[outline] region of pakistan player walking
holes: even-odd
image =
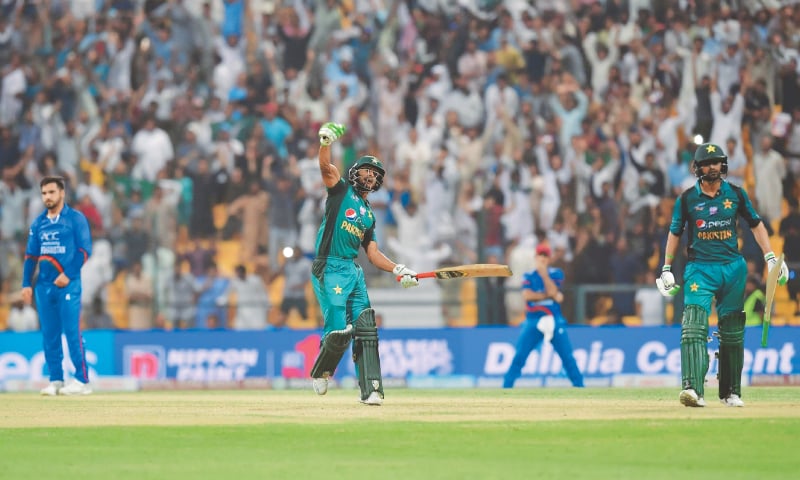
[[[347,182],[342,179],[338,169],[331,161],[331,144],[344,134],[345,126],[330,122],[323,125],[319,130],[320,148],[318,157],[320,170],[328,195],[325,205],[323,220],[319,229],[316,244],[316,257],[312,266],[312,284],[324,317],[324,323],[320,352],[311,371],[314,391],[323,396],[328,390],[328,378],[332,376],[345,351],[353,339],[353,355],[361,392],[361,402],[368,405],[382,405],[384,396],[378,351],[378,336],[374,311],[370,305],[363,270],[355,261],[359,247],[363,248],[369,261],[378,268],[401,277],[401,285],[406,288],[418,285],[417,274],[406,266],[392,262],[379,249],[374,237],[375,218],[366,196],[381,187],[385,174],[382,163],[374,156],[362,156],[349,168]]]
[[[786,264],[779,265],[770,245],[769,235],[761,219],[754,209],[744,189],[723,179],[728,169],[727,156],[719,146],[707,143],[699,146],[695,152],[693,168],[698,180],[695,185],[682,193],[675,204],[665,249],[665,261],[660,278],[656,280],[657,286],[664,297],[674,296],[680,290],[671,271],[671,265],[684,229],[688,230],[688,261],[684,274],[684,309],[681,326],[681,360],[682,390],[679,396],[680,403],[688,407],[702,407],[706,405],[704,398],[704,383],[709,364],[707,344],[708,332],[708,319],[714,299],[718,316],[719,349],[718,356],[719,399],[725,406],[743,407],[741,388],[741,375],[743,367],[745,314],[743,308],[747,269],[745,260],[739,251],[736,227],[737,217],[741,216],[751,229],[770,270],[780,268],[779,284],[785,284],[788,279],[788,270]]]

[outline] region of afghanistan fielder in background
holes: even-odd
[[[568,376],[575,387],[584,387],[583,378],[574,358],[572,346],[566,330],[567,322],[562,314],[560,304],[563,300],[563,294],[560,290],[564,280],[564,275],[561,269],[550,266],[551,249],[546,244],[541,244],[536,247],[536,269],[524,274],[522,285],[522,295],[526,305],[526,317],[516,344],[516,353],[504,378],[503,388],[512,388],[519,377],[529,355],[543,340],[551,342]]]
[[[353,339],[353,355],[361,393],[361,402],[370,405],[382,405],[384,395],[378,350],[378,336],[374,311],[371,307],[362,268],[356,262],[359,247],[363,247],[370,262],[378,268],[401,277],[401,285],[406,288],[418,285],[417,274],[406,266],[392,262],[379,249],[374,237],[375,219],[367,196],[381,187],[385,174],[382,163],[374,156],[364,156],[358,159],[349,170],[347,182],[342,179],[337,168],[331,161],[331,144],[344,134],[345,126],[330,122],[323,125],[319,131],[320,147],[318,158],[320,170],[328,195],[326,200],[323,219],[317,235],[315,260],[312,265],[312,285],[324,317],[324,323],[320,352],[311,371],[314,391],[323,396],[328,390],[328,383],[344,353]]]
[[[50,376],[50,384],[41,390],[41,395],[85,395],[91,393],[83,341],[80,330],[81,288],[80,269],[91,254],[92,243],[89,225],[84,215],[65,204],[65,184],[63,178],[48,176],[40,181],[42,199],[46,210],[35,219],[30,228],[24,263],[22,291],[23,299],[29,305],[34,295],[40,319],[44,352]],[[62,331],[65,335],[71,359],[76,371],[72,382],[64,386],[62,335]],[[34,293],[31,286],[34,271],[38,263],[39,271]]]
[[[743,407],[741,386],[744,352],[745,315],[743,308],[747,270],[746,261],[738,250],[737,215],[746,221],[763,253],[769,269],[780,268],[779,284],[785,284],[788,278],[787,264],[779,265],[770,245],[769,235],[761,219],[754,209],[745,190],[722,179],[728,169],[727,156],[719,146],[708,143],[699,146],[695,152],[693,169],[698,179],[695,185],[682,193],[675,203],[665,250],[665,260],[661,275],[655,282],[664,297],[674,296],[680,290],[670,269],[684,229],[688,228],[688,261],[684,274],[684,309],[681,325],[681,360],[682,390],[678,398],[683,405],[691,407],[702,407],[706,405],[704,398],[704,384],[709,365],[707,342],[709,325],[708,320],[714,299],[718,316],[719,349],[718,359],[719,399],[725,406]]]

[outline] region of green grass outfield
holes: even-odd
[[[678,404],[676,389],[527,389],[421,390],[389,389],[384,407],[359,405],[355,390],[333,390],[321,398],[310,391],[204,391],[125,393],[97,393],[91,396],[44,398],[34,394],[0,394],[0,479],[221,479],[232,480],[255,479],[551,479],[791,479],[800,477],[800,388],[745,388],[746,408],[726,408],[713,399],[705,409],[689,409]],[[706,395],[715,398],[715,388]]]

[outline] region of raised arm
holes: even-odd
[[[319,129],[320,147],[318,158],[320,170],[323,182],[327,188],[331,188],[337,184],[341,178],[338,168],[331,162],[331,144],[343,136],[346,130],[344,125],[331,122],[327,122]]]

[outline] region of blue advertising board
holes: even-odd
[[[127,331],[91,331],[84,334],[88,362],[94,375],[119,375],[151,380],[170,379],[189,381],[233,381],[251,378],[306,379],[319,350],[320,331],[279,330],[242,332],[232,331],[131,332]],[[501,378],[513,358],[518,327],[480,327],[468,329],[386,329],[381,331],[380,351],[383,374],[387,378],[472,376],[478,378]],[[572,326],[569,332],[578,366],[587,378],[605,378],[617,375],[680,375],[680,327],[584,327]],[[760,348],[760,329],[747,329],[745,342],[745,373],[763,375],[800,374],[800,327],[776,327],[771,329],[768,348]],[[6,333],[0,333],[0,381],[8,379],[40,380],[48,377],[39,333]],[[548,343],[531,353],[523,370],[523,379],[561,376],[561,362]],[[354,370],[350,356],[345,354],[336,376],[353,376]],[[715,340],[709,343],[711,353],[718,348]],[[711,374],[717,370],[712,354]]]
[[[307,378],[319,349],[319,331],[199,332],[159,332],[140,333],[120,332],[115,337],[115,364],[120,367],[119,374],[150,379],[172,378],[182,380],[207,381],[239,380],[250,377]],[[487,327],[470,329],[388,329],[381,331],[380,350],[382,369],[385,377],[468,375],[483,377],[498,377],[504,374],[512,360],[518,328]],[[618,374],[680,374],[680,327],[571,327],[570,334],[578,366],[586,377],[606,377]],[[748,329],[745,342],[745,372],[758,374],[800,374],[800,361],[796,353],[800,343],[800,329],[792,327],[772,328],[769,347],[759,348],[760,330]],[[529,355],[523,376],[559,376],[562,363],[548,343]],[[349,355],[345,355],[336,374],[340,376],[353,376],[354,370]],[[715,340],[708,345],[711,352],[718,347]],[[716,365],[712,364],[710,371],[714,373]]]
[[[11,379],[37,381],[49,379],[49,372],[44,357],[41,334],[37,332],[27,332],[23,333],[3,332],[0,336],[0,382]],[[114,346],[114,332],[106,331],[88,331],[82,333],[84,341],[86,358],[89,368],[90,379],[100,375],[114,375],[119,371],[114,362],[113,350]],[[69,357],[66,340],[62,335],[62,346],[64,350],[63,366],[66,373],[75,372]]]
[[[318,332],[281,330],[241,332],[229,331],[145,332],[118,332],[115,338],[115,359],[120,368],[119,374],[146,380],[173,379],[184,381],[234,381],[254,377],[265,377],[306,378],[318,351],[320,337]]]

